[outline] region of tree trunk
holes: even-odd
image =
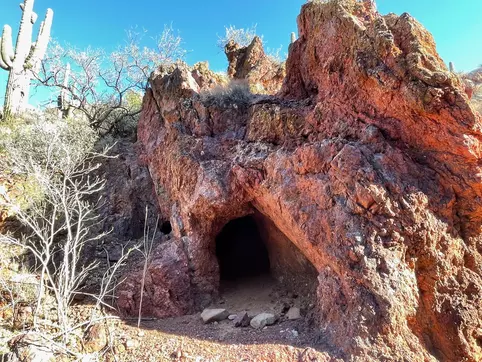
[[[7,118],[13,115],[18,114],[24,111],[28,103],[29,94],[31,77],[32,77],[31,71],[24,69],[22,65],[20,69],[12,69],[9,73],[4,106],[4,118]]]

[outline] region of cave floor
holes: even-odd
[[[211,305],[215,308],[226,308],[232,315],[246,310],[251,317],[263,312],[272,313],[279,316],[285,313],[289,307],[297,307],[303,310],[309,314],[312,307],[312,296],[295,293],[283,287],[283,285],[276,281],[268,274],[255,277],[249,277],[234,281],[222,281],[220,288],[220,298]]]

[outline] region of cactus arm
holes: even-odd
[[[37,67],[45,55],[48,43],[50,39],[50,32],[52,23],[53,15],[53,11],[48,8],[45,19],[41,24],[38,35],[37,40],[33,48],[33,52],[31,52],[25,62],[25,66],[34,68]]]
[[[36,20],[38,19],[38,15],[34,12],[32,11],[31,19],[31,23],[34,24],[35,24]],[[20,5],[21,10],[24,11],[25,7],[25,6],[22,2]]]
[[[2,39],[0,36],[0,68],[1,68],[8,71],[10,69],[7,64],[3,61],[3,58],[1,52],[2,54],[1,48],[2,50]]]
[[[0,67],[9,71],[9,76],[5,95],[4,108],[4,115],[16,114],[23,111],[28,104],[30,84],[30,80],[34,77],[40,66],[40,62],[45,55],[50,36],[53,14],[52,10],[48,9],[45,19],[40,26],[37,42],[32,41],[33,24],[37,21],[38,16],[33,10],[34,0],[23,0],[20,6],[22,13],[19,30],[16,41],[16,46],[14,49],[12,45],[11,27],[5,26],[3,30],[3,34],[0,40]]]
[[[293,31],[291,34],[291,40],[290,44],[293,44],[296,40],[296,35]]]
[[[21,6],[23,12],[20,24],[20,27],[17,39],[15,51],[15,61],[23,65],[30,51],[33,26],[31,22],[33,10],[34,0],[25,0]]]
[[[0,48],[1,46],[1,55],[0,53],[3,63],[10,69],[13,65],[14,56],[15,56],[12,43],[12,31],[10,26],[6,25],[5,25],[3,29],[3,32],[1,40],[2,42]]]

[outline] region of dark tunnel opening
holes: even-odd
[[[172,231],[172,227],[170,222],[169,220],[164,222],[163,222],[160,227],[160,229],[162,233],[167,235],[171,233]]]
[[[226,224],[216,238],[216,254],[219,264],[221,281],[231,281],[243,278],[254,277],[270,274],[270,263],[268,251],[260,233],[255,219],[251,216],[244,217],[232,220]]]

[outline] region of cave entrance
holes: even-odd
[[[216,255],[218,259],[220,270],[220,281],[234,281],[246,278],[262,276],[270,273],[270,263],[268,251],[254,218],[250,215],[244,217],[232,220],[226,224],[216,238]]]
[[[215,247],[219,268],[219,298],[214,304],[219,308],[227,308],[232,312],[247,311],[253,315],[263,312],[271,312],[281,316],[290,306],[296,306],[307,312],[313,304],[318,283],[317,278],[318,273],[310,262],[300,250],[273,222],[270,218],[256,210],[252,214],[230,221],[224,226],[215,239]]]

